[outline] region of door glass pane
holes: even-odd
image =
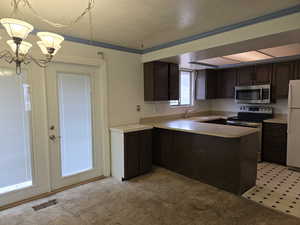
[[[13,71],[1,68],[0,73],[0,138],[1,136],[0,147],[0,194],[27,187],[32,185],[31,156],[31,140],[30,117],[31,106],[30,99],[29,86],[24,84],[15,76]]]
[[[93,168],[92,131],[91,106],[91,84],[89,76],[65,73],[58,73],[58,84],[59,108],[60,136],[61,134],[60,143],[62,176],[68,176],[92,169]]]

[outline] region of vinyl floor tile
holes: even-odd
[[[256,202],[260,204],[274,209],[293,216],[300,217],[300,172],[288,170],[288,168],[283,166],[264,162],[259,164],[258,163],[257,185],[248,191],[243,195],[246,198]]]

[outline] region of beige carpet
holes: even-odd
[[[271,209],[266,208],[258,204],[215,188],[197,181],[186,178],[163,169],[157,168],[153,173],[140,177],[128,182],[121,183],[111,178],[106,179],[78,187],[55,195],[48,198],[29,203],[15,208],[0,212],[0,225],[201,225],[234,225],[238,224],[245,225],[252,225],[256,224],[263,225],[300,225],[300,219],[293,217]],[[52,199],[57,199],[58,204],[35,212],[31,207]]]

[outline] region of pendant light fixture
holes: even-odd
[[[10,47],[13,53],[7,50],[0,52],[0,58],[4,58],[8,63],[16,63],[16,72],[18,75],[21,74],[21,67],[22,63],[26,65],[33,61],[34,62],[41,67],[45,68],[51,61],[53,57],[61,47],[61,43],[65,40],[63,37],[57,34],[48,32],[38,32],[37,35],[40,39],[37,43],[41,50],[44,56],[44,59],[36,59],[32,57],[29,53],[30,48],[33,47],[31,43],[24,41],[33,30],[35,28],[30,24],[23,21],[11,18],[5,18],[0,20],[0,22],[5,29],[7,33],[11,39],[6,42]]]

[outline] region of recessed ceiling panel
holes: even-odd
[[[268,59],[272,58],[271,56],[267,55],[264,54],[256,51],[251,51],[247,52],[236,54],[225,56],[223,57],[225,58],[238,61],[241,62],[245,62],[256,61]]]
[[[206,59],[198,61],[197,62],[213,65],[221,65],[236,64],[240,62],[238,61],[237,61],[225,58],[220,57],[216,57],[214,58]]]
[[[275,57],[283,57],[287,56],[300,55],[300,44],[299,43],[287,45],[271,48],[270,48],[259,50],[261,52],[271,55]]]

